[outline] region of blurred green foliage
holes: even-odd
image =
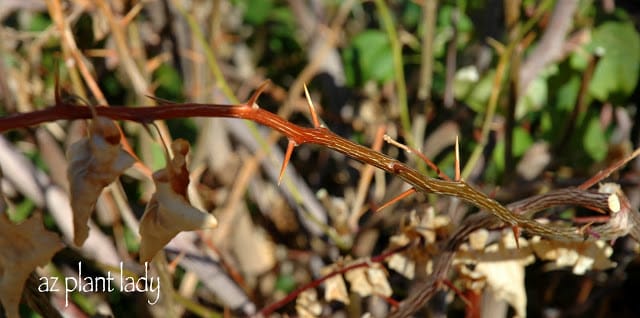
[[[593,33],[593,40],[589,46],[592,52],[596,54],[602,54],[602,58],[598,63],[592,80],[589,87],[589,93],[595,98],[603,102],[609,101],[622,102],[633,92],[637,85],[640,72],[640,36],[634,26],[630,21],[608,21],[598,26]]]
[[[354,36],[349,45],[344,49],[343,58],[345,62],[345,71],[347,78],[347,84],[354,87],[359,86],[368,81],[387,82],[392,80],[394,72],[392,54],[388,37],[383,31],[377,30],[366,30]]]

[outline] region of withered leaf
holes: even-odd
[[[81,246],[88,236],[89,228],[87,224],[92,214],[98,198],[105,187],[114,181],[128,168],[133,165],[135,159],[123,149],[120,143],[120,130],[109,118],[97,117],[92,121],[90,129],[91,133],[89,137],[80,140],[69,147],[67,155],[70,161],[67,174],[70,186],[71,207],[73,212],[74,234],[74,243]]]
[[[319,317],[322,312],[322,306],[318,300],[317,293],[315,289],[308,289],[299,294],[296,300],[296,306],[295,304],[296,311],[299,317],[304,318],[312,318]]]
[[[217,219],[212,215],[204,212],[190,205],[186,196],[189,179],[188,171],[186,167],[186,155],[189,150],[188,143],[184,140],[178,139],[171,145],[174,152],[174,158],[168,162],[166,168],[156,171],[153,176],[156,190],[148,203],[140,223],[139,232],[141,236],[140,261],[145,262],[151,260],[159,250],[163,248],[167,243],[181,231],[188,231],[213,228],[217,227]]]
[[[63,244],[57,234],[44,229],[41,214],[36,214],[20,224],[15,224],[11,222],[6,214],[0,214],[0,298],[8,318],[19,318],[18,307],[26,279],[35,268],[47,264],[57,251],[63,248]]]
[[[342,275],[335,275],[325,280],[324,284],[325,290],[324,297],[325,301],[338,301],[349,305],[350,301],[344,280]],[[334,270],[334,266],[330,266],[322,269],[321,273],[324,275],[328,275]]]
[[[358,293],[360,296],[365,297],[371,295],[378,295],[391,296],[392,290],[387,279],[386,274],[379,264],[372,264],[371,267],[357,268],[349,271],[345,274],[345,278],[350,282],[352,291]]]
[[[609,259],[613,251],[613,249],[603,241],[565,242],[544,240],[537,236],[532,238],[531,245],[537,256],[544,260],[554,261],[547,267],[550,269],[557,269],[565,267],[572,267],[572,272],[577,275],[583,275],[589,270],[601,270],[615,267],[616,263]]]

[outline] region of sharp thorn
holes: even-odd
[[[517,248],[519,249],[520,247],[519,242],[520,230],[518,226],[512,226],[512,230],[516,244]]]
[[[278,185],[280,185],[282,179],[287,166],[291,156],[292,152],[296,145],[295,141],[294,141],[290,139],[288,143],[287,149],[285,155],[281,168],[278,179]]]
[[[309,108],[311,116],[312,116],[312,120],[314,128],[318,128],[321,127],[321,126],[318,119],[313,102],[308,91],[306,84],[303,84],[305,95]]]
[[[376,209],[376,213],[384,209],[394,203],[416,192],[416,189],[412,187],[386,202],[380,206]]]
[[[150,95],[144,95],[148,98],[156,102],[160,105],[172,104],[176,104],[176,102],[158,97]]]

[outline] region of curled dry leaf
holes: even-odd
[[[10,318],[19,317],[18,308],[25,282],[29,275],[36,267],[45,265],[63,245],[59,237],[55,234],[45,229],[42,223],[42,217],[38,214],[19,224],[12,223],[6,214],[0,214],[0,300],[5,310],[6,316]]]
[[[380,265],[376,263],[370,265],[370,267],[357,268],[349,271],[344,275],[351,285],[351,290],[359,294],[360,296],[365,297],[371,295],[378,295],[391,296],[392,290],[387,279],[386,273]]]
[[[315,289],[308,289],[299,294],[296,300],[296,306],[295,304],[296,311],[299,317],[304,318],[312,318],[319,317],[322,312],[322,306],[318,300],[317,293]]]
[[[577,275],[581,275],[585,274],[587,270],[602,270],[611,268],[617,265],[609,259],[613,251],[611,247],[601,240],[595,241],[573,242],[547,241],[536,236],[532,238],[531,245],[537,256],[544,260],[555,261],[549,265],[548,269],[552,270],[567,267],[572,267],[572,272]]]
[[[241,214],[236,216],[232,226],[234,230],[231,234],[231,247],[236,258],[238,266],[242,273],[248,277],[256,277],[263,274],[274,267],[277,262],[275,249],[275,245],[263,228],[255,225],[252,221],[248,211],[245,211]]]
[[[324,283],[325,290],[324,297],[325,301],[338,301],[349,305],[350,301],[344,280],[342,275],[334,275],[326,280]],[[327,275],[331,273],[335,269],[333,265],[322,269],[321,271],[322,275]]]
[[[147,262],[174,237],[181,231],[187,231],[214,228],[218,225],[215,217],[190,205],[186,196],[189,176],[186,166],[186,155],[190,149],[186,140],[178,139],[171,145],[175,156],[167,164],[167,168],[156,171],[153,175],[156,191],[151,198],[147,206],[140,222],[139,232],[141,236],[140,257],[141,262]]]
[[[526,312],[527,298],[525,284],[525,267],[534,262],[535,258],[532,253],[528,243],[524,238],[519,238],[519,249],[516,243],[515,238],[509,230],[502,235],[502,239],[500,243],[488,245],[485,249],[485,255],[498,254],[496,258],[503,260],[493,261],[480,261],[475,268],[475,271],[481,274],[486,280],[487,288],[493,291],[496,298],[504,300],[512,306],[515,310],[517,317],[526,317]]]
[[[81,246],[88,236],[89,228],[87,224],[92,214],[97,200],[103,189],[117,178],[135,162],[134,158],[121,147],[120,142],[121,135],[120,131],[114,122],[104,117],[96,117],[92,122],[90,129],[90,137],[82,139],[70,146],[67,153],[70,162],[67,174],[70,185],[71,206],[73,211],[74,235],[74,243]]]
[[[452,227],[449,216],[436,215],[433,207],[429,207],[421,216],[416,211],[412,211],[409,216],[409,220],[408,224],[404,225],[401,233],[395,235],[390,238],[390,247],[393,248],[407,245],[414,239],[419,237],[427,244],[427,249],[423,246],[418,246],[412,247],[401,253],[397,253],[388,258],[387,263],[389,267],[409,279],[413,279],[415,275],[415,267],[416,261],[427,264],[426,269],[427,273],[430,273],[432,264],[431,259],[431,255],[435,254],[435,245],[437,233],[449,233]]]
[[[390,269],[392,269],[396,271],[405,277],[412,280],[415,276],[415,262],[404,255],[400,253],[395,253],[388,258],[387,263]]]
[[[515,310],[517,317],[525,317],[527,300],[525,285],[525,267],[535,260],[528,241],[523,238],[519,238],[519,248],[511,231],[505,231],[499,242],[485,246],[489,237],[489,231],[481,229],[469,234],[469,244],[464,244],[456,254],[455,263],[467,288],[478,291],[486,288],[492,291],[496,298],[503,300],[510,304]]]

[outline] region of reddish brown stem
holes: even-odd
[[[255,103],[232,106],[227,105],[186,103],[166,105],[157,107],[96,107],[97,114],[116,120],[128,120],[146,123],[154,120],[199,117],[225,117],[247,119],[269,127],[281,133],[298,145],[309,143],[320,145],[339,152],[359,161],[369,164],[399,177],[420,191],[457,197],[494,215],[510,226],[516,225],[532,234],[563,241],[580,241],[584,239],[575,227],[560,227],[541,224],[533,220],[514,214],[501,204],[481,193],[463,181],[440,180],[425,176],[395,159],[336,135],[324,127],[312,128],[297,126],[274,114],[257,107]],[[62,119],[82,119],[91,118],[91,112],[88,107],[73,105],[59,105],[51,108],[29,113],[13,115],[0,119],[0,132]],[[258,92],[251,97],[250,102],[256,100]]]

